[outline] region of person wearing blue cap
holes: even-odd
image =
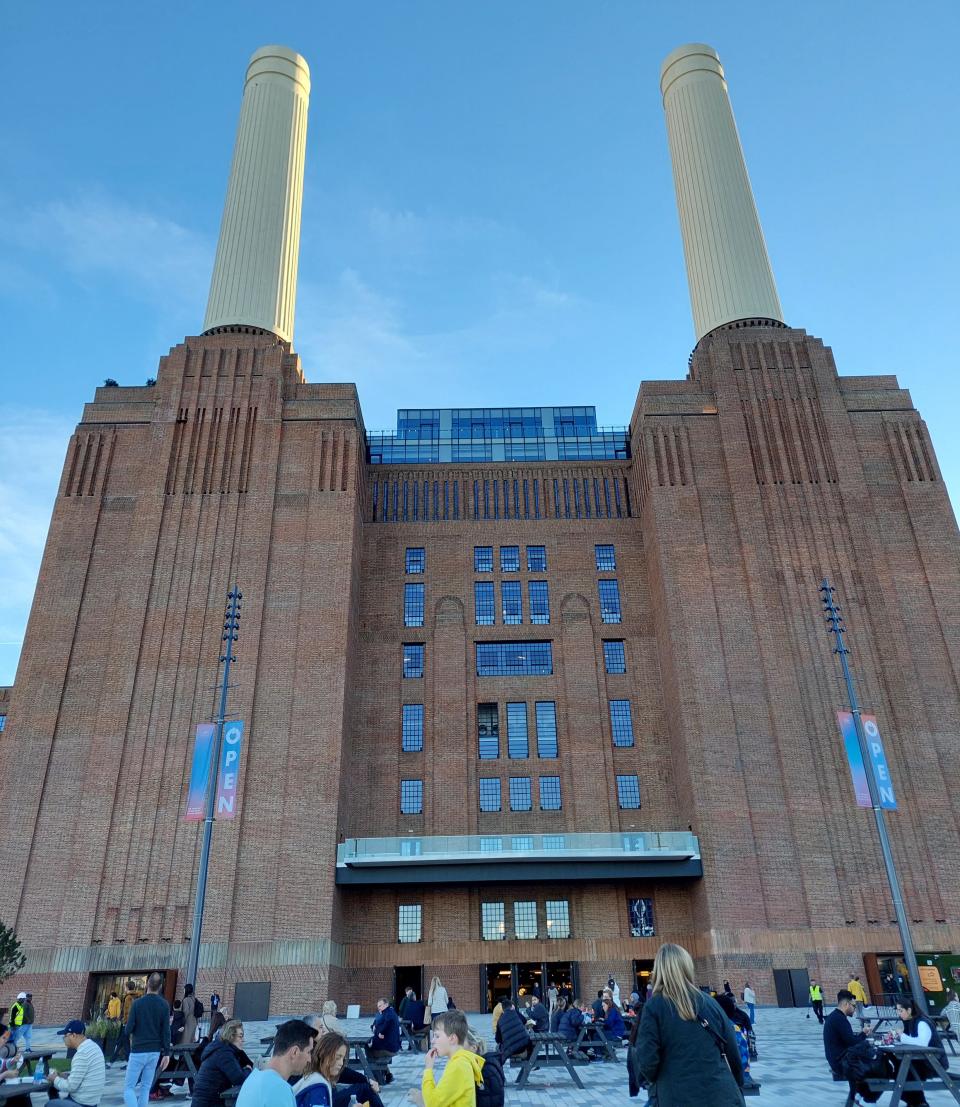
[[[56,1088],[60,1098],[52,1101],[63,1107],[98,1107],[104,1092],[105,1082],[105,1059],[101,1048],[91,1039],[87,1037],[84,1022],[78,1018],[69,1021],[60,1033],[68,1050],[75,1050],[69,1071],[64,1075],[51,1071],[47,1078],[52,1088]]]

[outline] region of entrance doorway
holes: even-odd
[[[567,992],[575,998],[578,993],[578,962],[547,962],[543,963],[493,963],[481,966],[481,990],[486,1002],[485,1011],[491,1011],[498,1001],[508,996],[515,998],[521,994],[538,994],[544,1001],[551,983],[559,990]]]
[[[650,982],[653,966],[653,960],[633,960],[634,978],[634,990],[639,994],[641,1003],[646,1002],[647,992],[647,987]]]
[[[414,966],[394,967],[394,976],[393,995],[395,1009],[399,1009],[399,1005],[404,996],[407,987],[413,988],[418,999],[423,999],[423,965]]]

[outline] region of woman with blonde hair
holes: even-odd
[[[322,1013],[319,1020],[320,1024],[318,1028],[321,1032],[329,1032],[343,1034],[344,1030],[343,1024],[337,1017],[337,1013],[338,1009],[335,1001],[329,999],[322,1004]]]
[[[659,1107],[685,1107],[692,1103],[708,1103],[713,1107],[743,1107],[744,1102],[741,1090],[743,1075],[739,1049],[733,1027],[715,1000],[701,992],[695,985],[693,960],[685,948],[666,943],[657,951],[652,974],[653,994],[644,1006],[634,1049],[635,1066],[651,1085],[651,1096]]]
[[[435,975],[432,979],[428,995],[427,1003],[427,1007],[432,1017],[446,1011],[448,1008],[449,997],[446,989],[443,985],[439,977]]]

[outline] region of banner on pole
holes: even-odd
[[[224,723],[223,741],[219,775],[219,783],[216,801],[216,818],[234,819],[238,787],[238,776],[244,724],[240,719]]]
[[[196,730],[193,760],[184,821],[201,821],[205,816],[205,804],[212,756],[215,728],[213,724],[206,723],[197,725]]]
[[[861,714],[868,752],[873,768],[881,808],[888,810],[897,810],[897,803],[875,715]],[[858,806],[872,807],[866,771],[851,711],[837,711],[837,719],[845,746]]]

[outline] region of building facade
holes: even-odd
[[[225,594],[236,583],[244,595],[230,712],[246,721],[237,816],[215,824],[198,990],[220,992],[228,1009],[265,1001],[275,1014],[315,1009],[326,996],[363,1005],[439,975],[462,1008],[483,1009],[503,991],[554,980],[588,996],[612,974],[623,987],[644,979],[658,944],[669,939],[690,947],[703,982],[747,980],[772,1003],[775,970],[800,970],[837,984],[899,946],[870,811],[857,808],[834,713],[846,704],[816,588],[828,576],[844,608],[863,704],[879,718],[899,802],[889,827],[919,950],[960,949],[959,575],[957,527],[924,423],[895,377],[841,377],[823,342],[785,324],[756,255],[757,230],[718,236],[733,259],[723,279],[691,271],[698,339],[686,380],[643,382],[627,428],[599,429],[591,407],[401,411],[396,435],[367,436],[353,384],[307,384],[291,341],[292,319],[265,323],[261,273],[250,278],[259,298],[249,311],[222,261],[251,215],[228,205],[216,268],[216,323],[162,357],[154,387],[99,387],[70,441],[15,685],[4,698],[1,855],[8,888],[4,921],[16,926],[29,960],[17,979],[37,997],[41,1022],[94,1006],[105,981],[155,969],[184,972],[199,854],[198,824],[183,821],[194,729],[214,713]],[[722,71],[708,47],[684,47],[666,60],[663,85],[689,270],[705,253],[684,181],[728,200],[732,228],[744,226],[746,175],[709,182],[720,155],[670,120],[676,102],[732,149]],[[292,119],[304,117],[305,62],[271,47],[253,56],[232,177],[244,174],[242,129],[259,125],[247,98],[290,96]],[[297,268],[288,212],[278,223],[277,285],[287,290]],[[265,184],[262,203],[298,193]],[[295,148],[284,172],[303,174]]]

